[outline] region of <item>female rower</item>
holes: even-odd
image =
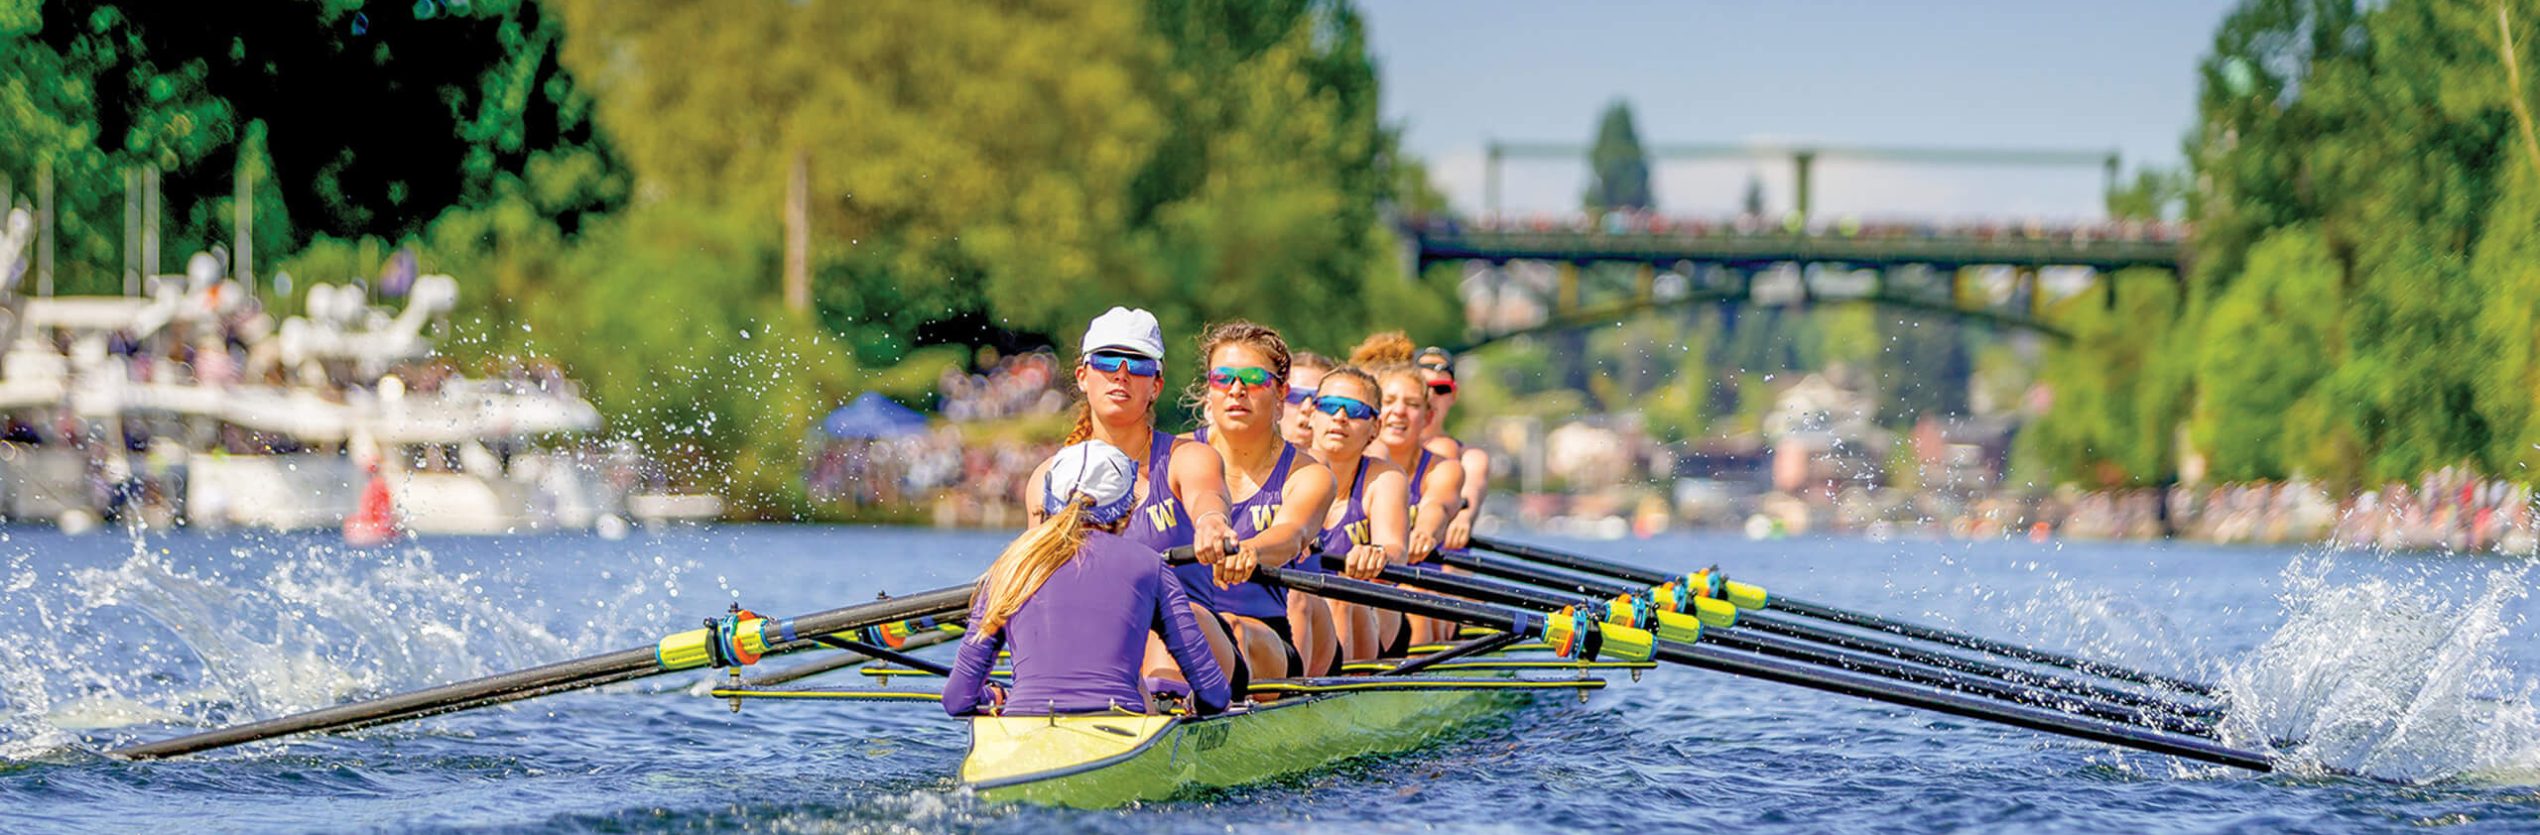
[[[1214,449],[1225,463],[1237,546],[1213,567],[1195,564],[1176,569],[1192,600],[1222,617],[1239,650],[1232,675],[1240,684],[1250,679],[1329,674],[1338,653],[1330,613],[1322,600],[1252,581],[1255,566],[1285,567],[1306,556],[1334,490],[1326,467],[1282,438],[1279,425],[1292,357],[1277,331],[1242,320],[1215,325],[1203,334],[1200,349],[1210,369],[1195,397],[1206,419],[1194,437]]]
[[[941,699],[948,714],[961,717],[982,711],[1032,715],[1149,710],[1139,675],[1150,634],[1159,637],[1188,676],[1196,713],[1222,712],[1229,700],[1229,689],[1179,583],[1154,550],[1120,535],[1131,515],[1139,473],[1136,462],[1106,442],[1086,441],[1062,449],[1035,482],[1044,518],[1007,547],[982,578],[973,597],[968,625]],[[1008,691],[987,681],[1001,648],[1012,647],[1013,686]]]
[[[1299,351],[1294,353],[1291,362],[1286,405],[1281,424],[1283,437],[1290,443],[1309,450],[1313,447],[1312,404],[1321,379],[1334,365],[1330,359],[1316,353]]]
[[[1479,446],[1465,444],[1443,432],[1447,419],[1458,397],[1459,387],[1453,365],[1453,356],[1443,348],[1431,347],[1422,350],[1415,360],[1431,391],[1432,417],[1424,433],[1424,447],[1437,454],[1454,456],[1462,467],[1464,475],[1460,505],[1442,532],[1439,547],[1459,552],[1469,547],[1472,530],[1487,492],[1490,454]]]
[[[1073,376],[1085,400],[1066,444],[1100,439],[1141,463],[1135,508],[1122,535],[1159,553],[1189,545],[1201,564],[1216,565],[1234,540],[1221,458],[1205,444],[1179,439],[1154,428],[1153,407],[1163,391],[1163,341],[1157,320],[1147,311],[1114,307],[1091,323],[1082,341],[1082,356]],[[1170,682],[1181,678],[1167,646],[1150,641],[1147,674]],[[1211,617],[1200,621],[1221,668],[1233,665],[1235,645]],[[1033,525],[1041,523],[1044,514],[1039,501],[1027,501]],[[1045,462],[1031,475],[1034,485],[1047,475],[1051,462]]]
[[[1409,508],[1406,477],[1394,463],[1367,454],[1377,434],[1379,387],[1374,377],[1355,367],[1332,368],[1322,379],[1313,408],[1313,448],[1337,482],[1321,536],[1322,553],[1346,556],[1345,576],[1371,580],[1384,565],[1405,563]],[[1400,612],[1339,601],[1329,601],[1346,660],[1361,661],[1404,653],[1409,643]]]
[[[1423,562],[1434,554],[1462,496],[1463,470],[1455,456],[1437,454],[1422,446],[1421,434],[1430,420],[1431,392],[1419,369],[1410,364],[1414,346],[1401,331],[1372,335],[1352,352],[1352,364],[1370,366],[1379,384],[1381,396],[1377,440],[1370,454],[1390,460],[1401,466],[1409,480],[1410,522],[1407,557],[1411,563]],[[1411,617],[1411,641],[1424,643],[1451,636],[1458,626],[1421,617]]]

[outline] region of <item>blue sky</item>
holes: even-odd
[[[2195,67],[2231,4],[2228,0],[2141,0],[2121,3],[2033,2],[1509,2],[1505,0],[1362,0],[1384,85],[1384,111],[1459,208],[1476,211],[1482,202],[1483,148],[1489,139],[1589,142],[1603,107],[1618,96],[1632,103],[1644,142],[1818,142],[1830,144],[2119,150],[2127,167],[2177,164],[2181,138],[2194,116]],[[1817,166],[1816,205],[1821,216],[2088,219],[2103,216],[2098,168],[2044,169],[1936,167],[1826,161]],[[1735,212],[1750,177],[1760,178],[1776,211],[1791,203],[1789,164],[1758,159],[1661,165],[1656,185],[1660,207],[1671,213],[1708,215]],[[1503,200],[1511,212],[1574,211],[1586,177],[1584,164],[1538,160],[1503,169]]]

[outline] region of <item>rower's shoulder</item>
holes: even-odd
[[[1172,445],[1170,449],[1170,460],[1177,463],[1187,457],[1202,456],[1209,460],[1222,463],[1222,457],[1211,443],[1199,440],[1187,433],[1182,435],[1168,436]]]
[[[1442,434],[1423,442],[1423,448],[1437,456],[1448,458],[1459,458],[1464,450],[1464,445],[1454,438]]]
[[[1286,447],[1292,455],[1287,490],[1294,491],[1308,485],[1319,484],[1329,486],[1334,484],[1337,476],[1308,449],[1291,444]]]

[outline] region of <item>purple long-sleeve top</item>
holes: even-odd
[[[947,714],[966,717],[990,705],[984,686],[1001,648],[1012,647],[1013,682],[1003,712],[1026,715],[1102,712],[1116,708],[1143,713],[1146,703],[1140,681],[1147,636],[1158,633],[1182,670],[1200,713],[1221,712],[1229,702],[1229,686],[1192,614],[1184,590],[1157,552],[1135,541],[1101,531],[1091,531],[1079,555],[1062,565],[992,636],[962,640],[942,697]]]

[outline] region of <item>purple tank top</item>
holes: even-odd
[[[1347,555],[1355,546],[1369,542],[1372,535],[1372,524],[1366,511],[1363,495],[1366,484],[1369,461],[1363,457],[1358,465],[1344,511],[1322,530],[1319,543],[1322,553],[1337,557]],[[1315,571],[1331,573],[1319,557],[1302,566]]]
[[[1176,498],[1170,486],[1169,466],[1177,438],[1161,431],[1151,430],[1150,448],[1143,466],[1148,488],[1145,500],[1132,512],[1131,521],[1122,535],[1159,553],[1193,544],[1195,538],[1193,526],[1186,510]]]
[[[1410,481],[1408,487],[1408,497],[1409,509],[1408,524],[1416,526],[1418,521],[1417,517],[1423,494],[1425,477],[1434,459],[1434,454],[1423,447],[1415,465],[1410,471]]]
[[[1217,588],[1209,566],[1193,563],[1175,566],[1175,571],[1191,600],[1215,612],[1258,618],[1277,618],[1287,616],[1285,592],[1251,580],[1225,589]],[[1284,489],[1297,453],[1296,446],[1284,444],[1281,454],[1271,473],[1251,496],[1233,503],[1230,509],[1232,529],[1238,537],[1247,539],[1257,535],[1271,524],[1282,504]]]

